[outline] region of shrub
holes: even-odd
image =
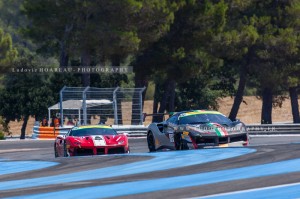
[[[1,130],[0,133],[0,140],[4,140],[5,138],[5,136],[3,132]]]

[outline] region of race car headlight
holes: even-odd
[[[231,128],[230,131],[236,133],[242,133],[246,131],[245,127],[242,125],[238,125],[236,126]]]
[[[120,140],[122,141],[118,141],[118,144],[124,144],[124,140]]]

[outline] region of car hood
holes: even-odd
[[[188,131],[196,133],[211,135],[216,135],[220,137],[225,137],[231,135],[229,134],[239,133],[244,131],[243,127],[244,127],[242,123],[234,123],[223,125],[216,123],[211,122],[209,123],[193,125],[185,125],[184,128],[185,129]],[[179,129],[181,128],[180,126]]]

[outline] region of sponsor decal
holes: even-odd
[[[219,125],[215,123],[208,123],[208,126],[212,127],[213,129],[219,137],[224,137],[228,136],[228,134],[226,130]]]
[[[213,143],[200,143],[196,145],[200,146],[215,146],[215,144]]]
[[[100,136],[99,135],[95,136],[91,136],[94,144],[94,146],[106,146],[106,143],[104,138],[102,137],[104,136]]]
[[[171,143],[174,143],[174,134],[172,133],[173,134],[169,134],[169,139]]]
[[[219,144],[219,147],[229,147],[229,144]]]
[[[189,135],[189,132],[185,131],[184,130],[183,135]]]
[[[155,139],[155,142],[156,146],[159,146],[160,144],[159,140],[157,139]]]

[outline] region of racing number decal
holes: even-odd
[[[169,139],[171,143],[174,143],[174,134],[172,133],[173,134],[169,134]]]

